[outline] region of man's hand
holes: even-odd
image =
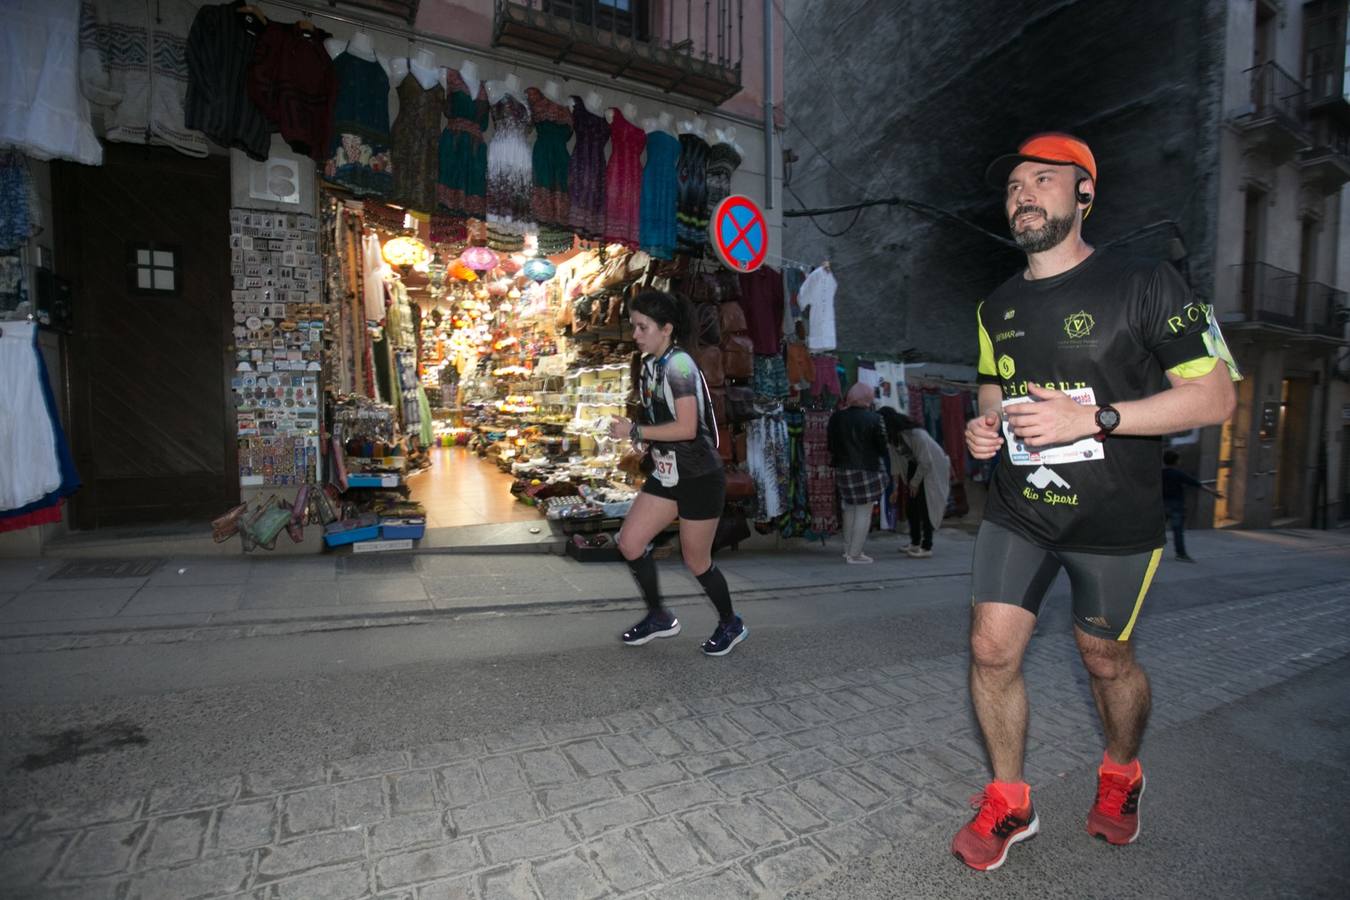
[[[998,453],[1004,442],[999,426],[1000,420],[997,410],[989,410],[981,415],[968,421],[965,433],[968,451],[975,459],[990,459]]]
[[[1015,404],[1008,407],[1006,413],[1015,436],[1027,445],[1044,447],[1070,443],[1094,434],[1099,430],[1095,421],[1095,408],[1079,404],[1063,392],[1046,388],[1029,382],[1029,392],[1036,402]]]

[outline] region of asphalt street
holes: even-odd
[[[1138,630],[1139,654],[1154,679],[1156,714],[1143,757],[1150,777],[1140,844],[1111,849],[1083,832],[1101,743],[1085,682],[1075,664],[1064,583],[1047,602],[1027,666],[1034,713],[1029,763],[1044,830],[995,874],[970,873],[948,855],[947,843],[986,776],[964,690],[968,578],[959,565],[865,584],[740,593],[751,638],[727,659],[704,659],[696,647],[715,622],[707,602],[687,597],[676,607],[686,629],[677,639],[626,649],[615,637],[635,616],[634,608],[539,608],[230,639],[204,634],[56,651],[18,644],[0,655],[0,877],[13,897],[401,897],[796,896],[816,898],[927,897],[1332,897],[1350,893],[1350,860],[1338,840],[1350,827],[1345,797],[1350,766],[1350,547],[1295,535],[1215,539],[1197,566],[1166,562]],[[250,815],[256,837],[235,836]]]

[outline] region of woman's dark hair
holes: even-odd
[[[888,441],[894,446],[899,446],[901,432],[915,429],[919,427],[915,421],[891,408],[883,406],[878,411],[885,425]]]
[[[631,303],[631,311],[641,313],[652,319],[660,326],[670,323],[673,327],[672,334],[673,342],[690,352],[698,349],[698,336],[697,317],[692,303],[686,298],[677,296],[664,291],[648,290],[638,294]]]

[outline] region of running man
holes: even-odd
[[[1012,235],[1027,256],[1027,267],[998,288],[979,307],[979,416],[966,425],[967,448],[978,459],[1000,456],[975,549],[972,594],[970,694],[993,770],[993,779],[972,802],[979,812],[954,836],[952,852],[973,869],[990,870],[1001,866],[1012,844],[1036,835],[1040,827],[1023,769],[1029,705],[1021,665],[1043,596],[1061,569],[1069,573],[1077,643],[1107,740],[1086,830],[1114,844],[1130,844],[1139,835],[1139,801],[1146,785],[1138,755],[1151,704],[1149,681],[1134,657],[1131,637],[1164,546],[1159,436],[1223,422],[1234,410],[1236,369],[1218,361],[1231,358],[1209,313],[1170,264],[1132,259],[1112,251],[1096,250],[1082,239],[1082,224],[1095,199],[1098,169],[1088,145],[1069,134],[1037,134],[990,166],[986,179],[1001,192]]]

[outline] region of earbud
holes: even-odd
[[[1081,189],[1084,182],[1090,183],[1089,179],[1080,179],[1076,186],[1076,198],[1078,203],[1085,204],[1091,204],[1094,198],[1092,194]]]

